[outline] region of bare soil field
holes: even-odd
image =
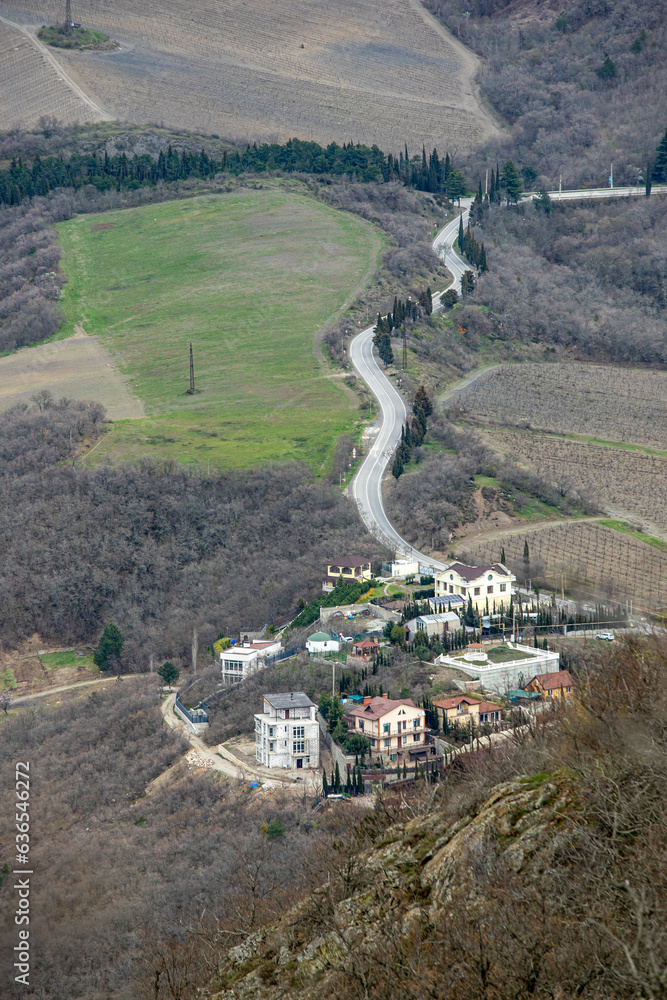
[[[491,541],[472,542],[469,547],[475,555],[490,562],[499,559],[501,546],[505,549],[506,560],[510,565],[523,558],[524,542],[528,541],[531,561],[542,560],[545,568],[543,580],[560,591],[561,578],[566,591],[577,592],[588,599],[611,598],[623,602],[632,598],[636,610],[661,608],[667,604],[667,559],[663,550],[649,545],[626,534],[591,522],[575,523],[501,536]]]
[[[605,510],[626,515],[643,526],[667,537],[667,458],[632,450],[602,446],[535,433],[494,430],[486,430],[485,435],[502,452],[521,464],[529,465],[550,481],[566,487],[571,483],[576,489],[588,495]]]
[[[19,31],[0,20],[0,128],[7,129],[17,127],[30,128],[36,125],[42,115],[53,115],[65,124],[94,121],[97,117],[91,108],[87,106],[59,76],[57,70],[29,39]]]
[[[667,372],[617,368],[609,366],[566,362],[568,363],[504,365],[480,377],[456,396],[456,406],[477,423],[509,427],[523,427],[565,434],[585,435],[608,441],[639,444],[660,449],[667,449]]]
[[[77,400],[97,400],[104,406],[110,419],[115,420],[143,417],[145,413],[142,402],[133,396],[124,378],[116,368],[110,354],[93,339],[80,333],[68,339],[22,349],[12,354],[0,358],[0,410],[6,409],[21,401],[29,401],[31,396],[42,390],[49,390],[55,398],[66,397]]]
[[[320,0],[277,0],[268,6],[260,0],[229,0],[223,9],[213,0],[198,0],[186,6],[176,0],[157,0],[139,5],[122,0],[112,6],[100,0],[80,0],[75,14],[84,26],[102,30],[121,43],[121,51],[104,53],[58,51],[57,57],[83,90],[117,118],[219,133],[231,138],[284,140],[293,136],[321,141],[364,141],[398,153],[405,141],[413,154],[423,145],[464,149],[494,132],[495,124],[478,102],[473,80],[477,59],[413,0],[339,0],[326,4]],[[13,16],[31,27],[63,17],[59,0],[35,0]]]

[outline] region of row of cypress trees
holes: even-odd
[[[422,444],[426,434],[428,417],[433,413],[432,405],[425,388],[422,384],[417,391],[412,409],[413,415],[412,420],[402,426],[401,439],[396,450],[392,467],[392,475],[397,479],[402,475],[405,466],[410,459],[413,447],[418,447]]]

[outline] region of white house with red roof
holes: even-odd
[[[425,750],[426,736],[425,710],[416,706],[411,699],[390,699],[385,694],[381,697],[365,697],[363,704],[348,711],[348,717],[354,721],[354,733],[367,737],[370,743],[370,751],[373,758],[379,757],[388,762],[406,762]]]
[[[492,612],[494,603],[498,607],[502,603],[508,606],[512,593],[512,585],[517,579],[502,563],[475,566],[469,566],[459,562],[453,562],[446,569],[435,571],[435,599],[443,598],[449,595],[460,595],[466,604],[469,597],[476,612],[484,613],[488,607]]]

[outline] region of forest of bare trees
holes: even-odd
[[[470,155],[465,168],[474,176],[494,167],[496,159],[514,158],[518,166],[527,170],[527,189],[556,188],[562,175],[563,187],[605,186],[612,160],[616,183],[633,184],[645,176],[647,162],[653,160],[659,138],[664,134],[667,73],[664,57],[667,24],[664,5],[647,0],[580,0],[547,9],[539,3],[509,4],[509,0],[478,0],[462,5],[452,0],[426,0],[425,6],[442,19],[454,33],[484,59],[479,79],[485,95],[511,130]],[[614,72],[600,72],[608,56]]]
[[[123,669],[146,670],[149,656],[188,662],[192,628],[197,625],[203,649],[221,633],[273,621],[316,592],[325,564],[337,552],[353,550],[381,559],[385,550],[361,528],[355,507],[327,483],[314,480],[301,466],[290,464],[203,478],[175,464],[163,468],[147,460],[134,466],[88,468],[55,462],[72,455],[80,434],[99,432],[100,408],[95,404],[57,404],[43,409],[18,407],[0,416],[0,537],[0,631],[4,643],[14,645],[34,633],[55,642],[96,641],[106,623],[117,623],[125,637]],[[69,426],[74,428],[70,452]]]

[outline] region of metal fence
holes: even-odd
[[[273,656],[265,658],[265,665],[271,665],[282,660],[289,658],[295,655],[306,648],[304,644],[287,650],[283,650]]]
[[[194,710],[189,709],[184,706],[180,700],[180,690],[176,696],[175,705],[188,719],[192,724],[203,724],[209,722],[209,714],[207,702],[201,702],[201,707]]]

